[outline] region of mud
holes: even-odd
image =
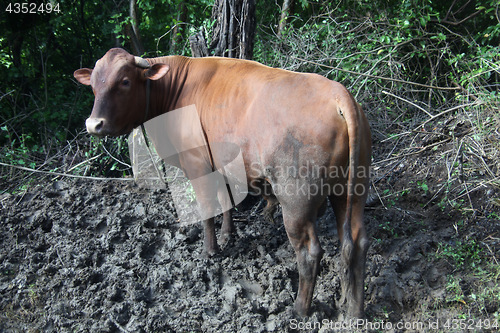
[[[265,204],[256,200],[248,202],[235,213],[237,234],[215,257],[208,259],[202,257],[202,229],[200,224],[182,225],[178,222],[167,191],[144,189],[126,181],[99,181],[66,179],[46,182],[17,195],[4,194],[1,198],[0,269],[0,332],[260,332],[331,331],[327,325],[312,327],[307,323],[334,322],[343,316],[337,305],[340,295],[338,240],[331,208],[319,221],[320,241],[325,250],[310,318],[296,318],[292,308],[297,289],[298,277],[293,250],[289,245],[278,209],[274,225],[260,215]],[[370,321],[405,321],[428,320],[425,309],[441,302],[446,292],[447,275],[455,269],[452,263],[434,256],[440,242],[453,242],[458,234],[453,226],[456,216],[434,208],[420,209],[423,194],[412,192],[414,197],[409,196],[392,207],[375,205],[366,209],[366,222],[371,243],[367,261],[366,292],[366,314]],[[474,227],[475,233],[498,234],[498,224],[492,226],[488,219],[479,219]],[[454,307],[442,306],[442,310],[433,312],[433,316],[448,316]],[[491,304],[487,311],[498,312],[498,304]]]

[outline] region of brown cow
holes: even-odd
[[[176,109],[195,104],[207,143],[228,142],[239,145],[243,157],[248,185],[251,190],[265,195],[268,200],[268,212],[273,210],[275,201],[281,204],[284,225],[289,239],[295,250],[299,273],[299,284],[295,307],[299,314],[305,316],[309,312],[320,261],[324,252],[319,243],[316,224],[317,216],[324,211],[327,197],[332,204],[337,222],[338,234],[342,244],[341,253],[343,271],[346,275],[342,277],[342,303],[347,302],[347,316],[364,317],[364,272],[368,241],[363,222],[364,207],[367,195],[371,154],[371,134],[366,118],[360,107],[343,85],[315,74],[299,73],[267,67],[257,62],[224,58],[190,58],[178,56],[144,59],[136,57],[121,49],[111,49],[96,64],[94,69],[83,68],[75,71],[74,76],[81,83],[92,86],[95,97],[92,113],[86,122],[88,133],[102,137],[123,135],[150,119]],[[213,217],[204,221],[205,251],[211,255],[218,250]],[[225,212],[221,234],[226,237],[233,229],[230,212]],[[214,152],[211,161],[213,168],[224,164],[224,155]]]

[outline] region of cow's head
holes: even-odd
[[[136,57],[121,49],[114,48],[108,51],[101,59],[97,61],[94,69],[84,68],[75,71],[74,76],[80,83],[92,86],[95,97],[94,105],[91,115],[86,121],[87,130],[90,134],[98,136],[117,136],[129,133],[133,128],[138,126],[145,121],[146,103],[146,80],[159,80],[168,72],[169,68],[167,64],[156,64],[152,65],[145,59]]]

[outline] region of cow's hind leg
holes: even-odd
[[[341,277],[342,293],[340,304],[347,304],[347,316],[360,318],[364,317],[364,281],[366,257],[369,244],[363,221],[364,203],[363,199],[358,197],[354,199],[350,224],[351,228],[350,232],[347,231],[348,223],[345,219],[346,213],[346,204],[345,197],[338,197],[330,196],[330,200],[336,216],[337,222],[338,235],[341,242],[341,261],[343,277]]]
[[[291,208],[287,206],[282,206],[284,223],[288,237],[295,251],[297,260],[299,275],[299,284],[297,297],[295,303],[295,309],[300,316],[307,316],[310,309],[315,285],[320,266],[320,262],[324,251],[320,246],[316,231],[316,225],[315,221],[317,216],[316,208],[314,211],[306,210],[302,211],[296,207]]]
[[[267,196],[263,198],[267,201],[267,203],[262,212],[262,216],[269,222],[273,224],[275,223],[274,217],[274,213],[276,212],[277,207],[279,203],[276,198],[277,197],[271,196]]]

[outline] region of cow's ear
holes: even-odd
[[[81,83],[85,85],[90,85],[90,79],[92,71],[92,69],[86,68],[81,68],[83,69],[79,69],[74,72],[74,77]]]
[[[165,64],[155,64],[150,68],[145,70],[144,73],[144,77],[151,80],[157,80],[161,78],[168,72],[169,68],[169,66]]]

